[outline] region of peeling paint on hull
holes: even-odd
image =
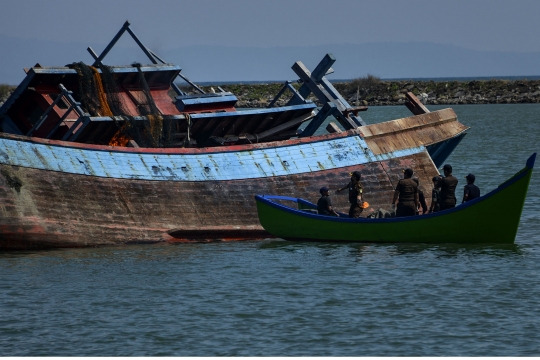
[[[238,229],[251,229],[245,233],[247,238],[264,236],[257,217],[254,194],[284,195],[317,200],[319,188],[324,185],[334,189],[340,188],[347,184],[349,171],[360,170],[363,175],[362,181],[366,189],[365,197],[373,209],[380,207],[388,208],[392,197],[394,186],[402,175],[401,170],[406,167],[414,168],[426,193],[430,192],[430,179],[438,173],[427,152],[421,148],[409,149],[398,154],[372,155],[362,145],[362,139],[356,134],[324,136],[314,141],[282,142],[218,153],[197,152],[199,165],[190,162],[190,171],[198,170],[201,179],[181,178],[187,155],[177,152],[147,154],[145,179],[99,176],[91,157],[108,156],[119,165],[117,153],[85,148],[84,153],[64,158],[60,154],[74,149],[59,143],[48,143],[50,151],[44,162],[32,156],[40,143],[26,142],[35,148],[19,152],[2,150],[13,160],[12,154],[17,156],[17,163],[9,164],[4,157],[0,162],[0,249],[32,249],[56,247],[78,247],[171,241],[207,240],[211,235],[226,240],[238,240]],[[72,172],[55,170],[54,166],[77,156],[86,165],[73,163]],[[347,213],[348,198],[346,193],[333,197],[335,208]],[[176,176],[167,178],[166,170],[151,168],[152,162],[164,167],[165,159],[170,163],[169,167]],[[240,170],[250,161],[260,165],[249,165],[251,177],[242,178]],[[141,152],[125,151],[133,156],[126,163],[141,156]],[[270,163],[281,168],[269,175]],[[13,184],[13,179],[17,179],[21,184],[18,192]],[[109,165],[102,168],[112,173],[118,170]],[[309,145],[299,152],[298,143]],[[345,152],[344,158],[340,159],[333,155]],[[33,161],[34,166],[25,166],[24,161]],[[203,179],[205,172],[214,174]],[[239,150],[245,150],[245,154],[238,154]],[[236,231],[226,235],[228,229]],[[6,174],[12,179],[11,184],[7,179]],[[196,230],[213,229],[206,232]],[[221,160],[215,160],[226,154]],[[98,151],[102,154],[91,154]]]

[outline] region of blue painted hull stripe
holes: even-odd
[[[426,150],[422,146],[380,155],[374,155],[360,136],[355,136],[269,148],[254,149],[245,151],[197,154],[157,154],[107,151],[51,145],[0,138],[0,163],[30,168],[77,174],[119,179],[195,181],[252,179],[314,172],[358,165],[416,154]]]

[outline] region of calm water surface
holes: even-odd
[[[222,356],[402,356],[445,355],[540,356],[540,173],[538,169],[534,174],[515,245],[488,247],[401,245],[298,243],[274,240],[227,243],[177,245],[155,245],[0,254],[0,354],[4,356]],[[469,172],[473,172],[482,191],[487,192],[521,169],[530,153],[540,150],[540,105],[454,105],[459,120],[473,128],[448,160],[460,179]],[[362,114],[369,123],[410,115],[405,107],[379,107]]]

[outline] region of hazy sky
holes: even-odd
[[[477,50],[540,52],[540,0],[374,0],[370,1],[340,0],[171,0],[2,0],[0,4],[0,34],[17,38],[54,40],[68,42],[107,43],[126,20],[130,21],[134,30],[150,48],[156,51],[190,45],[221,45],[259,47],[382,42],[397,42],[420,41],[454,45]]]

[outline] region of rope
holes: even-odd
[[[107,116],[112,117],[114,116],[109,106],[105,91],[102,82],[102,78],[96,67],[90,67],[90,68],[94,74],[94,80],[96,85],[98,96],[100,106],[99,107],[102,116]]]
[[[187,123],[187,133],[185,139],[184,137],[184,142],[183,147],[189,147],[190,141],[190,132],[192,124],[190,114],[186,113],[183,115],[185,115]]]

